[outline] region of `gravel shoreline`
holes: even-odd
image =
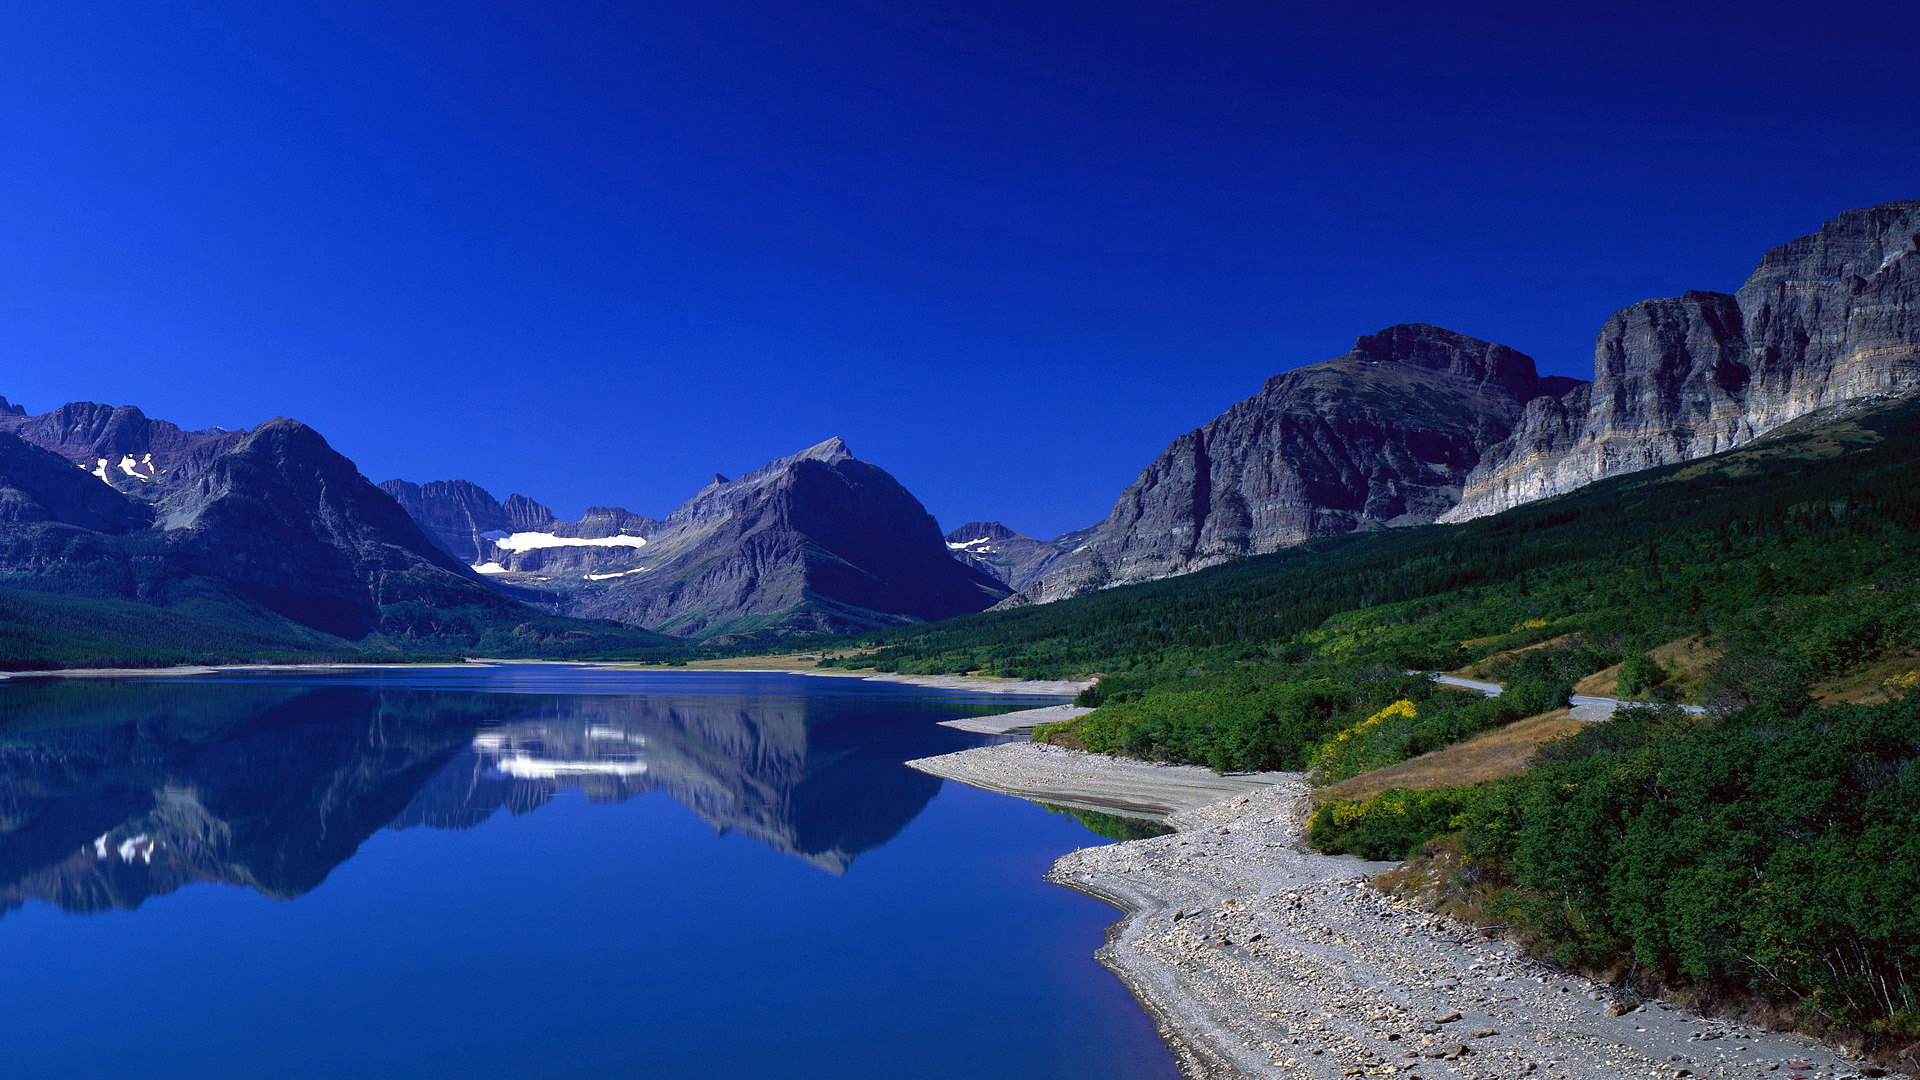
[[[1809,1039],[1713,1021],[1653,1001],[1632,1009],[1589,980],[1555,971],[1519,955],[1518,949],[1379,893],[1367,881],[1392,864],[1312,853],[1301,839],[1308,789],[1297,773],[1215,778],[1210,772],[1013,743],[911,762],[917,768],[988,789],[1066,805],[1119,809],[1163,818],[1175,834],[1075,851],[1057,861],[1047,879],[1107,902],[1123,912],[1097,957],[1122,979],[1153,1018],[1188,1078],[1277,1077],[1335,1080],[1358,1077],[1584,1080],[1692,1077],[1831,1080],[1864,1075],[1860,1067]],[[1209,779],[1230,788],[1208,795]]]
[[[942,721],[941,725],[975,733],[1003,735],[1016,734],[1029,734],[1040,724],[1070,720],[1094,711],[1089,708],[1071,705],[1056,705],[991,715]]]

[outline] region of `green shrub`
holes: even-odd
[[[1393,789],[1363,800],[1335,800],[1316,809],[1310,821],[1308,839],[1315,848],[1330,853],[1349,853],[1376,860],[1398,860],[1411,857],[1428,841],[1464,826],[1463,814],[1481,797],[1477,788],[1457,787],[1423,790]]]
[[[1537,676],[1516,678],[1508,683],[1502,695],[1497,699],[1514,719],[1537,715],[1566,707],[1572,692],[1572,684],[1563,676],[1552,675],[1544,677]]]
[[[1751,709],[1720,723],[1691,721],[1675,710],[1634,710],[1546,749],[1532,773],[1501,785],[1501,797],[1477,799],[1450,825],[1461,829],[1476,872],[1512,882],[1514,910],[1562,961],[1637,966],[1663,980],[1790,1001],[1828,1021],[1920,1036],[1920,838],[1920,699],[1886,705]],[[1365,821],[1328,834],[1336,844],[1349,832],[1401,842],[1435,815],[1407,823]]]
[[[1632,653],[1623,661],[1616,687],[1616,695],[1628,699],[1644,697],[1668,678],[1668,673],[1647,653]]]

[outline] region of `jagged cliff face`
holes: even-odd
[[[1123,493],[1106,521],[1010,603],[1049,601],[1116,584],[1160,578],[1330,535],[1430,522],[1453,506],[1467,477],[1486,449],[1507,438],[1530,399],[1567,392],[1573,380],[1538,377],[1532,359],[1511,349],[1424,324],[1414,323],[1364,337],[1344,356],[1276,376],[1261,392],[1175,442]]]
[[[474,565],[492,545],[486,535],[513,531],[513,522],[502,504],[478,485],[462,480],[436,481],[421,485],[401,480],[388,480],[378,486],[398,503],[422,529],[437,547],[463,565]]]
[[[640,551],[650,537],[659,535],[663,523],[620,507],[589,507],[578,522],[555,521],[549,512],[546,524],[490,537],[490,548],[481,567],[485,573],[514,573],[544,575],[546,579],[605,581],[638,568]]]
[[[1920,380],[1920,202],[1907,201],[1847,212],[1814,233],[1770,251],[1737,294],[1690,292],[1681,297],[1646,301],[1615,313],[1598,336],[1592,389],[1532,404],[1509,440],[1493,448],[1467,479],[1461,503],[1440,520],[1465,520],[1561,493],[1612,475],[1710,455],[1746,443],[1812,410],[1902,391]]]
[[[934,520],[914,497],[884,471],[855,458],[840,439],[832,439],[733,480],[719,476],[662,521],[617,508],[592,508],[579,522],[557,522],[531,499],[521,501],[545,514],[544,524],[481,535],[483,546],[472,567],[502,586],[538,598],[564,614],[609,618],[683,636],[718,639],[754,634],[837,632],[947,617],[981,610],[1005,596],[1009,590],[988,573],[952,558]]]
[[[503,503],[477,484],[464,480],[443,480],[419,484],[397,479],[383,482],[378,487],[394,498],[440,549],[462,564],[486,573],[579,571],[588,573],[629,568],[634,547],[597,543],[618,536],[640,537],[658,528],[656,521],[616,507],[592,507],[578,522],[560,522],[549,508],[521,494],[510,495]]]

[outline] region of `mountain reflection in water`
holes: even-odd
[[[900,765],[908,758],[958,749],[981,741],[913,714],[919,703],[874,697],[871,705],[825,707],[817,696],[736,693],[506,693],[369,684],[285,685],[257,681],[13,684],[0,694],[0,912],[37,899],[77,913],[131,907],[194,882],[225,882],[284,899],[310,892],[381,828],[470,829],[497,812],[528,814],[569,788],[596,802],[617,802],[662,790],[717,830],[740,833],[838,875],[858,854],[888,842],[927,805],[940,781]]]

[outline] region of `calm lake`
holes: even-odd
[[[1048,703],[842,679],[706,672],[621,672],[553,665],[0,684],[0,1056],[6,1076],[61,1078],[748,1078],[1177,1078],[1172,1060],[1120,983],[1092,960],[1113,909],[1040,880],[1058,854],[1104,841],[1067,815],[924,776],[901,762],[986,742],[936,721]]]

